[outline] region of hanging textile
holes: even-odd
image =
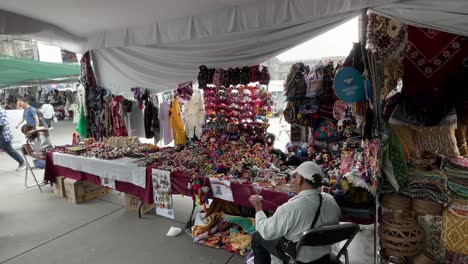
[[[80,136],[80,138],[87,138],[88,136],[88,122],[86,117],[84,113],[84,108],[82,107],[80,107],[79,119],[78,120],[76,129]]]
[[[171,127],[169,123],[169,118],[170,104],[166,101],[161,103],[160,107],[159,118],[161,125],[161,132],[163,139],[165,145],[169,144],[173,139],[173,132]]]
[[[171,127],[173,131],[174,139],[174,144],[177,145],[184,145],[186,142],[184,125],[183,124],[181,112],[180,107],[177,96],[172,100],[169,115],[169,124]]]
[[[202,126],[205,121],[205,115],[204,102],[200,90],[195,90],[190,101],[187,102],[185,106],[185,113],[186,121],[185,128],[187,137],[191,139],[195,136],[199,139],[202,133]]]
[[[412,111],[421,113],[429,117],[436,122],[444,117],[452,109],[454,102],[450,100],[450,87],[447,87],[446,81],[455,70],[462,64],[464,59],[468,56],[468,39],[465,37],[430,29],[408,26],[408,43],[404,60],[403,59],[404,71],[402,95],[412,108],[408,109]]]
[[[152,128],[154,136],[155,144],[161,140],[161,126],[159,116],[159,102],[158,97],[155,93],[155,95],[150,95],[150,101],[152,105]]]
[[[144,115],[144,120],[145,136],[148,140],[149,139],[154,137],[153,126],[152,126],[154,111],[153,113],[154,107],[154,106],[151,100],[147,99],[145,102]]]
[[[126,126],[122,117],[120,113],[121,109],[121,103],[124,99],[124,97],[122,96],[114,96],[116,97],[112,98],[111,105],[112,116],[113,124],[113,136],[128,136],[128,134]]]
[[[375,55],[382,61],[383,75],[384,73],[383,83],[381,89],[381,99],[383,100],[390,92],[392,90],[397,87],[397,84],[403,73],[402,70],[402,60],[407,42],[407,26],[396,20],[384,17],[371,13],[369,16],[368,29],[368,33],[367,37],[369,49],[374,51]]]
[[[140,103],[137,101],[133,101],[131,107],[131,111],[126,113],[126,120],[128,135],[131,136],[144,137],[145,135],[144,118],[144,114],[141,108],[140,107]]]

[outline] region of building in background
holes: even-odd
[[[38,48],[37,41],[32,40],[21,36],[11,35],[0,35],[0,54],[2,54],[14,57],[35,60],[39,60],[39,52]]]

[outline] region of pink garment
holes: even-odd
[[[114,96],[116,97],[112,98],[111,105],[111,109],[113,128],[113,136],[128,136],[128,134],[126,126],[124,121],[121,115],[120,114],[120,105],[124,98],[123,96]]]
[[[172,129],[169,124],[169,118],[170,104],[167,102],[162,102],[160,105],[159,118],[160,120],[161,134],[165,145],[169,144],[173,139],[173,133]]]

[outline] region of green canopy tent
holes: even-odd
[[[34,60],[22,59],[4,55],[0,55],[0,88],[4,88],[10,86],[23,83],[40,81],[63,77],[76,76],[80,74],[80,66],[77,64],[71,64],[53,63],[36,61]]]

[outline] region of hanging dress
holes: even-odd
[[[169,123],[173,131],[174,139],[174,144],[177,145],[184,145],[186,142],[184,125],[183,124],[181,112],[179,103],[177,97],[172,100],[172,102],[169,114]]]

